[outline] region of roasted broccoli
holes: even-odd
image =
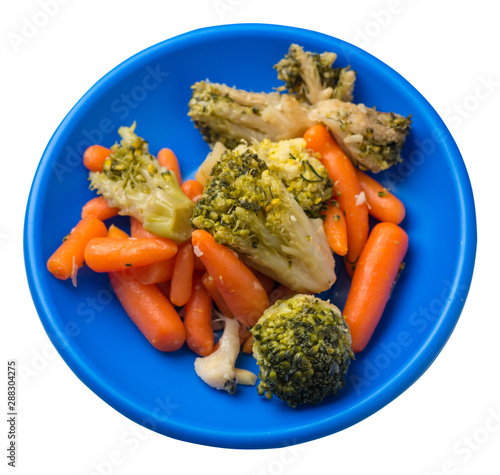
[[[308,128],[314,124],[308,117],[308,110],[292,96],[276,92],[266,93],[253,93],[219,84],[205,81],[195,83],[192,87],[192,96],[188,104],[189,110],[188,114],[207,142],[212,146],[217,142],[222,142],[227,148],[234,148],[243,140],[249,142],[253,140],[261,141],[265,138],[275,141],[301,136]]]
[[[345,375],[354,356],[351,347],[351,337],[348,326],[337,307],[330,303],[313,296],[298,294],[286,300],[280,300],[267,309],[251,331],[253,335],[253,354],[260,368],[259,377],[258,393],[271,399],[273,394],[287,403],[291,407],[307,404],[311,405],[318,403],[328,396],[336,394],[345,385]]]
[[[391,112],[389,113],[380,112],[373,108],[368,108],[362,104],[357,104],[343,102],[333,98],[316,104],[309,117],[317,122],[323,123],[327,127],[354,164],[363,170],[370,170],[376,173],[402,161],[401,156],[401,151],[411,127],[411,117],[405,117]]]
[[[332,197],[333,189],[332,182],[324,166],[318,159],[308,152],[306,140],[300,138],[275,142],[265,139],[260,143],[255,142],[247,147],[253,150],[264,161],[271,171],[275,173],[284,184],[288,191],[293,195],[308,217],[313,218],[320,218],[322,210],[326,209],[328,200]],[[238,150],[244,150],[247,146],[239,145]]]
[[[349,102],[353,100],[353,92],[356,73],[348,67],[342,68],[333,68],[332,66],[338,56],[332,52],[325,52],[321,54],[304,51],[302,47],[296,44],[292,44],[284,58],[274,66],[277,70],[279,79],[285,81],[285,86],[289,93],[295,94],[299,101],[306,101],[313,105],[320,101],[333,98]]]
[[[279,179],[257,155],[251,151],[226,150],[211,171],[211,179],[206,185],[202,196],[197,202],[191,223],[194,228],[203,229],[212,234],[218,242],[238,252],[247,264],[298,292],[315,293],[327,290],[335,282],[334,260],[323,229],[323,222],[319,219],[309,219],[301,207]]]
[[[194,207],[194,203],[184,195],[174,174],[159,165],[157,160],[148,151],[148,145],[146,141],[135,134],[135,123],[130,127],[120,127],[118,133],[122,137],[121,144],[115,144],[112,148],[112,153],[105,162],[102,172],[90,172],[89,177],[91,182],[90,188],[95,190],[107,200],[110,206],[119,208],[122,215],[131,215],[143,223],[145,229],[158,236],[173,239],[177,244],[189,239],[192,229],[189,223]]]
[[[333,190],[332,183],[324,166],[317,158],[308,152],[305,139],[297,138],[275,142],[265,139],[260,143],[255,141],[250,145],[243,143],[234,149],[241,153],[247,149],[257,154],[278,177],[304,210],[307,216],[311,218],[320,218],[322,210],[326,209],[327,203],[332,196]],[[200,166],[196,174],[196,179],[204,185],[209,177],[210,171],[226,149],[221,143],[217,142],[205,160]]]
[[[276,65],[281,78],[285,80],[290,93],[270,92],[249,92],[224,85],[202,81],[193,85],[188,114],[211,147],[219,141],[229,148],[234,148],[242,142],[250,143],[254,141],[261,142],[266,138],[273,142],[299,137],[312,125],[323,122],[352,161],[361,169],[379,172],[401,161],[401,152],[411,125],[411,116],[405,117],[391,112],[387,113],[350,102],[354,85],[355,72],[344,68],[339,71],[331,68],[335,53],[316,54],[303,51],[299,46],[293,45],[290,53]]]

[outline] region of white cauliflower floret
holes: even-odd
[[[239,321],[222,316],[221,317],[224,321],[224,330],[219,342],[219,346],[217,350],[207,357],[200,357],[196,358],[194,365],[197,375],[206,383],[210,386],[217,389],[223,389],[232,394],[235,392],[237,384],[243,384],[254,385],[258,376],[247,370],[235,368],[235,363],[240,350],[239,327]]]

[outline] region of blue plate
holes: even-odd
[[[415,382],[435,359],[453,331],[464,304],[472,277],[476,244],[475,212],[470,182],[458,148],[442,120],[420,93],[395,71],[363,50],[330,36],[296,28],[256,24],[241,24],[200,29],[168,40],[139,53],[112,70],[87,92],[61,123],[48,144],[35,175],[26,212],[24,243],[26,268],[31,291],[39,316],[51,341],[76,375],[108,404],[139,424],[170,437],[201,444],[232,448],[271,448],[307,441],[337,432],[358,422],[385,406]],[[269,91],[280,84],[272,66],[283,57],[292,41],[313,52],[332,51],[339,53],[336,65],[350,65],[357,73],[354,101],[383,110],[413,115],[412,131],[403,150],[405,161],[376,177],[406,203],[407,215],[402,225],[409,235],[410,246],[403,272],[370,343],[350,367],[346,386],[338,395],[315,406],[292,410],[275,397],[271,402],[258,396],[254,387],[240,387],[234,396],[209,388],[194,374],[194,354],[185,348],[173,353],[162,353],[152,348],[126,315],[111,290],[107,277],[82,268],[78,275],[78,287],[50,276],[45,262],[79,218],[82,205],[95,195],[88,189],[87,172],[82,163],[82,153],[92,142],[110,146],[118,139],[117,127],[137,121],[137,133],[148,140],[153,154],[166,145],[174,150],[180,159],[183,176],[190,176],[208,153],[208,147],[186,114],[192,83],[206,78],[253,91]],[[338,281],[328,296],[342,308],[349,280],[340,270]],[[241,355],[240,366],[258,371],[251,355]],[[117,218],[120,224],[126,224],[126,218]]]

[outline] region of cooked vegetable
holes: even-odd
[[[191,236],[195,254],[201,259],[227,305],[235,317],[244,325],[251,328],[269,305],[268,295],[262,285],[252,272],[238,257],[235,253],[226,247],[217,243],[213,236],[204,230],[195,230]]]
[[[285,81],[285,86],[289,92],[295,94],[301,100],[307,100],[311,105],[320,101],[333,98],[348,102],[352,101],[356,73],[348,67],[342,68],[332,68],[333,64],[337,58],[336,54],[332,52],[317,53],[305,52],[302,47],[296,44],[292,44],[284,58],[274,66],[277,70],[279,79]]]
[[[242,255],[248,265],[297,291],[306,292],[319,292],[329,289],[335,280],[334,261],[323,228],[322,219],[310,220],[297,202],[277,177],[257,155],[248,150],[242,152],[227,150],[212,170],[212,176],[196,206],[191,222],[194,228],[203,229],[212,234],[217,242],[229,247]],[[215,278],[207,265],[208,272]]]
[[[192,292],[192,283],[194,267],[194,256],[192,242],[186,242],[179,247],[179,250],[176,256],[171,282],[170,295],[170,301],[177,306],[182,306],[186,304],[190,297]]]
[[[355,353],[362,351],[368,343],[382,315],[401,267],[408,248],[408,236],[403,229],[392,223],[378,223],[373,228],[357,264],[344,308],[343,313],[351,331],[352,339],[352,348]]]
[[[279,300],[267,310],[252,329],[253,339],[253,354],[260,368],[258,392],[270,399],[273,394],[287,403],[291,407],[307,404],[316,404],[331,395],[335,395],[345,385],[345,375],[354,356],[351,347],[351,339],[348,327],[338,308],[331,303],[309,295],[298,294],[286,300]]]
[[[203,192],[203,186],[198,181],[194,180],[187,180],[181,184],[181,188],[185,195],[190,199],[195,202],[196,202],[198,198]]]
[[[71,232],[48,260],[47,265],[49,272],[59,279],[65,280],[71,277],[76,278],[77,270],[84,264],[84,255],[85,249],[89,241],[97,237],[102,237],[107,235],[107,231],[106,227],[102,221],[92,216],[90,216],[80,220],[76,226],[71,231]],[[73,279],[73,283],[75,284],[75,279]]]
[[[202,273],[195,272],[192,279],[192,292],[190,297],[184,308],[184,324],[186,331],[186,342],[191,350],[200,356],[208,356],[212,352],[214,345],[214,334],[212,326],[212,299],[202,282]]]
[[[369,108],[362,104],[356,104],[340,101],[336,99],[330,99],[316,104],[310,113],[309,118],[326,126],[332,134],[340,146],[355,165],[364,170],[370,170],[375,173],[388,168],[402,161],[401,152],[411,126],[411,117],[405,117],[392,112],[380,112],[373,108]]]
[[[144,266],[130,268],[130,272],[136,280],[146,285],[162,283],[168,281],[172,278],[175,262],[175,255],[173,257],[167,260],[157,262]],[[130,227],[131,237],[136,238],[158,238],[155,235],[145,230],[141,222],[132,217],[130,219],[131,224]]]
[[[124,231],[119,228],[113,224],[111,224],[108,229],[107,233],[107,237],[119,238],[123,238],[125,239],[129,238],[129,235]]]
[[[411,126],[411,116],[406,117],[392,112],[381,112],[363,105],[350,102],[355,78],[354,72],[346,68],[339,70],[330,68],[335,53],[316,54],[304,51],[296,45],[292,45],[291,52],[276,66],[280,78],[285,80],[291,94],[281,94],[277,92],[250,92],[220,84],[203,81],[193,84],[188,114],[207,142],[212,146],[219,142],[232,149],[242,142],[250,143],[254,141],[260,142],[267,137],[272,142],[302,136],[305,130],[316,123],[323,123],[331,132],[349,158],[362,169],[378,172],[400,162],[402,149]]]
[[[92,145],[86,149],[84,153],[83,160],[84,165],[88,170],[98,172],[102,171],[104,162],[109,156],[112,151],[108,148],[104,147],[100,145]]]
[[[110,207],[106,200],[101,196],[90,199],[82,208],[81,218],[84,218],[88,216],[93,216],[102,221],[113,217],[118,215],[119,209]]]
[[[208,356],[196,358],[194,365],[195,370],[198,376],[205,382],[212,387],[221,390],[225,390],[232,394],[236,391],[237,384],[246,384],[251,385],[255,384],[257,376],[248,370],[234,368],[240,350],[239,325],[237,321],[226,317],[220,317],[224,322],[224,330],[222,335],[218,342],[217,350]]]
[[[324,126],[318,124],[307,130],[304,137],[309,147],[316,152],[321,153],[321,159],[334,183],[336,198],[341,208],[345,213],[348,241],[348,252],[346,257],[347,269],[352,275],[352,268],[355,264],[367,239],[369,229],[368,210],[367,205],[360,199],[362,191],[354,166]]]
[[[91,188],[97,190],[108,202],[110,206],[120,208],[120,214],[133,216],[144,224],[145,229],[161,237],[169,238],[180,244],[188,239],[192,230],[189,223],[194,207],[194,203],[186,197],[180,188],[174,173],[159,166],[158,162],[148,151],[148,146],[146,142],[135,134],[135,123],[130,127],[120,127],[118,132],[122,138],[121,145],[116,144],[112,148],[113,153],[104,163],[103,172],[90,172]]]
[[[171,149],[167,148],[163,148],[158,152],[157,157],[158,162],[161,166],[174,173],[175,173],[177,181],[179,185],[182,183],[182,177],[178,160],[176,155]]]
[[[340,256],[344,256],[347,254],[348,250],[347,227],[344,212],[340,207],[337,201],[332,200],[324,213],[324,229],[330,246],[333,251]]]
[[[116,296],[131,319],[151,344],[160,351],[174,351],[180,348],[184,344],[186,336],[184,326],[177,312],[156,285],[145,285],[138,282],[126,272],[109,272],[109,278]]]
[[[208,272],[205,272],[202,277],[202,282],[207,291],[210,295],[213,301],[216,305],[219,311],[222,315],[230,318],[234,318],[234,315],[225,301],[217,287],[216,283],[212,277]]]
[[[229,148],[234,148],[243,140],[249,143],[253,140],[260,142],[265,138],[275,141],[297,137],[301,136],[308,127],[315,123],[308,118],[309,109],[298,102],[295,97],[277,92],[265,93],[255,93],[229,87],[223,84],[212,83],[207,81],[196,82],[192,87],[193,91],[189,104],[189,115],[208,143],[213,146],[216,142],[220,142]]]
[[[177,246],[172,240],[161,238],[144,238],[124,239],[120,237],[95,237],[89,241],[85,248],[84,255],[86,264],[93,270],[97,272],[114,272],[123,271],[130,268],[143,266],[170,259],[177,253]]]
[[[308,152],[306,142],[303,137],[275,142],[266,139],[259,143],[255,142],[249,146],[241,145],[236,148],[241,153],[247,148],[257,154],[266,164],[270,171],[274,172],[303,209],[309,218],[320,218],[322,210],[326,209],[327,202],[332,196],[332,183],[324,166],[318,159]]]
[[[368,210],[370,215],[383,222],[391,222],[398,225],[403,221],[406,213],[405,207],[402,201],[400,200],[387,189],[382,186],[379,182],[364,172],[357,170],[356,172],[362,189],[365,193],[368,206]]]

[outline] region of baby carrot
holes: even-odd
[[[213,278],[219,291],[230,309],[238,320],[246,326],[251,327],[255,324],[262,314],[269,306],[269,299],[263,286],[248,267],[241,261],[234,252],[224,246],[217,243],[212,235],[203,230],[195,230],[192,234],[192,242],[196,253],[205,265],[208,272]]]
[[[378,220],[384,222],[390,222],[396,224],[400,224],[403,220],[406,214],[404,203],[385,188],[376,180],[367,174],[357,169],[356,172],[362,188],[365,193],[368,206],[368,210],[369,214]]]
[[[175,256],[170,259],[164,261],[156,262],[150,265],[132,268],[131,271],[132,275],[140,282],[144,284],[156,284],[168,281],[172,278],[175,261]],[[131,217],[131,236],[134,238],[156,238],[158,237],[143,228],[143,224],[135,218]]]
[[[378,223],[373,228],[356,266],[344,309],[343,314],[350,328],[352,340],[352,351],[357,352],[362,351],[368,343],[381,317],[391,293],[392,288],[408,248],[408,236],[403,229],[392,223]]]
[[[251,333],[244,341],[242,347],[241,351],[248,354],[252,354],[253,350],[253,336]]]
[[[216,305],[221,314],[225,316],[230,318],[234,318],[234,314],[232,313],[227,304],[224,300],[215,283],[214,279],[206,271],[202,277],[202,282],[208,292],[212,298],[213,301]]]
[[[110,207],[106,199],[102,196],[98,196],[90,200],[83,206],[81,214],[81,218],[89,216],[93,216],[103,221],[118,215],[119,208]]]
[[[47,265],[48,270],[56,277],[63,280],[67,279],[75,274],[76,270],[83,265],[84,259],[84,252],[88,242],[94,238],[106,236],[107,232],[106,227],[102,221],[92,216],[81,219],[69,235],[54,253],[48,260]]]
[[[272,278],[254,269],[251,269],[254,274],[262,285],[268,295],[272,292],[276,284],[276,281]]]
[[[172,150],[167,148],[163,148],[158,152],[157,159],[160,165],[166,168],[175,174],[179,185],[182,183],[182,178],[179,163],[177,158],[175,154]]]
[[[186,242],[180,246],[176,257],[171,281],[170,300],[174,305],[179,306],[185,305],[191,296],[192,288],[192,282],[194,266],[194,256],[192,242]]]
[[[346,256],[346,268],[351,276],[353,268],[365,244],[369,232],[368,208],[365,202],[359,202],[362,190],[353,164],[323,125],[318,124],[311,127],[305,132],[304,137],[309,148],[321,154],[321,160],[334,184],[337,191],[336,198],[345,214],[348,242],[348,252]]]
[[[344,257],[348,251],[348,242],[346,222],[343,210],[339,207],[337,202],[333,200],[329,202],[327,209],[325,210],[323,214],[325,218],[324,223],[324,230],[331,249],[337,254]]]
[[[122,238],[126,239],[130,236],[124,231],[119,228],[113,224],[108,228],[107,237]]]
[[[198,181],[194,180],[187,180],[180,186],[185,195],[190,199],[195,202],[198,200],[194,200],[198,197],[203,193],[204,187]]]
[[[114,272],[126,270],[132,267],[148,265],[156,262],[168,260],[176,254],[177,250],[177,245],[172,241],[168,239],[158,238],[131,238],[127,239],[108,237],[97,237],[90,240],[86,246],[84,254],[86,264],[93,270],[97,272]]]
[[[97,172],[101,172],[103,169],[103,165],[105,161],[112,152],[109,148],[104,147],[100,145],[92,145],[86,149],[84,153],[83,160],[84,165],[88,170]]]
[[[131,237],[138,238],[154,238],[159,237],[144,229],[143,225],[140,221],[133,217],[130,217],[130,233]]]
[[[208,356],[212,352],[214,344],[214,334],[211,321],[212,319],[212,299],[204,286],[202,282],[202,274],[199,272],[194,272],[192,282],[192,290],[190,298],[184,307],[185,311],[184,316],[184,324],[186,332],[186,341],[190,349],[200,356]]]
[[[144,284],[157,284],[171,280],[173,275],[176,257],[175,256],[167,260],[158,262],[145,266],[131,268],[130,272],[135,278],[135,279]]]
[[[127,314],[151,344],[160,351],[174,351],[178,349],[184,344],[186,336],[184,326],[176,310],[162,293],[156,285],[145,285],[138,282],[126,272],[110,272],[109,276],[113,289]]]

